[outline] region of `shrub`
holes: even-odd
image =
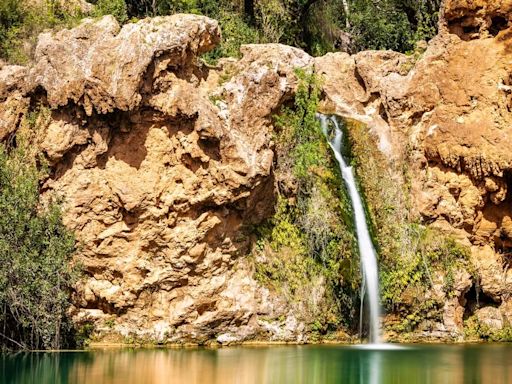
[[[218,19],[222,32],[222,43],[212,51],[206,54],[204,57],[208,62],[215,63],[219,58],[226,57],[233,57],[237,58],[241,57],[240,48],[242,44],[258,43],[260,40],[259,32],[257,30],[244,20],[243,16],[235,12],[222,10],[216,17]]]
[[[54,0],[49,0],[38,3],[33,3],[27,0],[0,0],[0,57],[14,64],[25,64],[30,60],[39,34],[46,29],[51,28],[69,27],[77,24],[83,16],[79,9],[71,9],[63,8],[60,1]]]
[[[353,7],[353,11],[350,17],[350,23],[352,27],[352,33],[355,38],[356,50],[371,49],[388,49],[405,52],[412,49],[411,38],[414,32],[405,12],[402,11],[393,1],[389,0],[380,1],[377,3],[364,0],[355,0]]]
[[[319,99],[320,82],[314,74],[308,71],[296,70],[299,83],[293,105],[283,108],[275,120],[277,133],[275,138],[277,155],[276,176],[278,180],[280,195],[274,217],[267,223],[257,228],[256,277],[265,284],[280,291],[292,304],[296,304],[305,322],[309,324],[311,332],[323,334],[336,329],[343,324],[350,327],[357,312],[358,290],[360,279],[359,262],[354,252],[355,242],[349,205],[337,164],[322,132],[316,115]],[[296,188],[288,189],[286,179],[292,179]]]
[[[100,17],[106,15],[111,15],[115,17],[120,23],[125,23],[128,19],[127,4],[126,6],[125,0],[97,0],[94,15]]]
[[[43,207],[39,198],[39,182],[44,173],[36,164],[33,157],[28,154],[18,138],[18,147],[7,150],[4,146],[0,146],[0,221],[0,345],[4,348],[40,349],[47,348],[57,349],[63,345],[71,328],[66,319],[66,311],[69,305],[69,290],[77,276],[77,269],[69,264],[74,248],[74,237],[64,226],[61,219],[61,211],[57,202],[51,201]]]

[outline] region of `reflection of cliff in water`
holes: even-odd
[[[504,345],[479,345],[475,346],[423,346],[392,350],[369,350],[336,346],[295,346],[200,349],[112,350],[86,352],[32,353],[2,356],[0,364],[0,382],[12,384],[86,384],[152,384],[175,383],[198,384],[231,384],[293,383],[297,384],[362,383],[380,384],[403,383],[409,384],[446,383],[456,384],[475,383],[509,384],[512,378],[512,365],[508,364],[512,356],[512,347]]]

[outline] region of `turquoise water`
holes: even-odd
[[[283,383],[326,384],[333,383],[384,384],[399,383],[410,384],[423,383],[448,384],[469,383],[512,384],[512,345],[470,345],[466,346],[440,345],[436,346],[414,346],[400,350],[368,350],[342,346],[284,346],[207,349],[100,350],[80,352],[40,353],[21,353],[14,355],[4,355],[0,357],[0,383],[5,384],[80,384],[84,383],[99,384],[152,384],[169,383],[204,384],[215,383],[230,384]]]

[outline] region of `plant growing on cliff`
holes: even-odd
[[[127,6],[124,0],[98,0],[93,2],[96,6],[94,11],[94,15],[99,17],[105,15],[112,15],[121,23],[125,23],[128,19]]]
[[[38,1],[38,2],[26,0],[0,0],[0,57],[14,64],[25,64],[31,59],[39,33],[49,28],[53,29],[72,26],[78,23],[84,15],[79,7],[63,6],[63,1],[54,0]]]
[[[257,229],[258,241],[256,271],[256,277],[265,284],[278,290],[300,309],[304,321],[309,325],[312,332],[320,335],[338,329],[340,325],[354,324],[353,319],[356,313],[360,276],[358,262],[353,253],[355,241],[352,229],[352,218],[338,168],[316,117],[319,100],[320,81],[315,74],[307,70],[296,70],[298,85],[293,105],[285,106],[276,118],[276,151],[277,155],[276,172],[279,188],[279,196],[275,215],[269,222]]]
[[[28,153],[22,139],[18,136],[16,148],[0,146],[0,232],[0,347],[11,349],[38,349],[49,348],[56,349],[62,347],[71,328],[66,319],[66,311],[69,306],[69,288],[74,282],[77,276],[77,269],[69,264],[75,243],[74,236],[62,224],[60,206],[54,200],[41,205],[39,182],[44,173],[44,168],[38,167],[32,155]]]
[[[469,250],[438,230],[418,224],[411,218],[408,181],[409,175],[408,158],[395,163],[390,162],[379,149],[378,138],[363,124],[353,121],[347,121],[352,160],[366,203],[367,214],[372,227],[372,233],[378,252],[382,302],[387,312],[396,315],[398,322],[393,327],[395,331],[406,332],[413,331],[424,320],[438,320],[443,306],[441,299],[442,294],[451,297],[454,293],[453,282],[455,271],[463,269],[471,273],[473,269],[469,259]],[[434,292],[434,283],[440,284],[445,292]]]

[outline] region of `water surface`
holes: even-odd
[[[239,347],[216,349],[206,349],[100,350],[80,352],[42,353],[24,353],[0,356],[0,383],[11,384],[154,384],[166,383],[205,384],[228,384],[232,383],[247,384],[273,383],[336,384],[386,384],[397,383],[412,384],[421,383],[450,384],[467,383],[512,384],[512,344],[498,345],[476,345],[458,346],[454,345],[412,346],[406,349],[373,350],[344,346],[295,346]]]

